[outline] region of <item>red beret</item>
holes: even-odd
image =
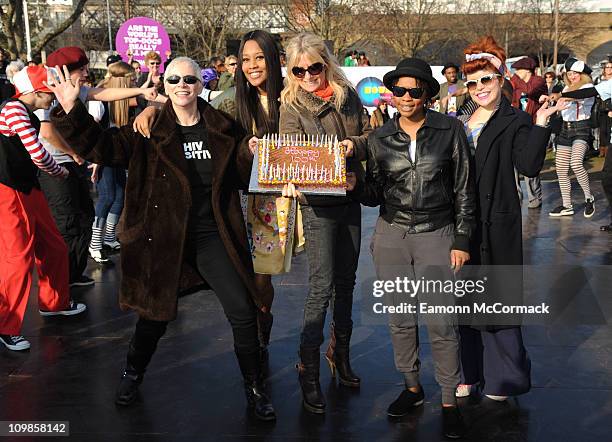
[[[529,57],[525,57],[518,60],[511,65],[512,68],[516,70],[517,69],[524,69],[534,71],[537,65],[535,60]]]
[[[53,67],[66,65],[69,71],[75,70],[90,63],[84,51],[78,47],[70,46],[68,47],[63,47],[51,53],[47,58],[47,66]]]

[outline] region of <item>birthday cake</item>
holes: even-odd
[[[338,137],[305,135],[276,135],[265,135],[258,143],[258,185],[263,186],[278,186],[290,182],[303,187],[309,187],[344,188],[346,183],[346,168],[345,147],[338,142]]]

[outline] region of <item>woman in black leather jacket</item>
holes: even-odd
[[[452,280],[452,267],[456,272],[469,258],[469,239],[474,226],[475,196],[467,140],[461,124],[456,119],[426,109],[427,99],[436,95],[440,84],[433,78],[429,64],[419,59],[409,58],[401,61],[395,70],[385,75],[383,84],[393,92],[393,100],[398,112],[395,117],[368,137],[366,182],[362,182],[351,175],[347,178],[351,197],[369,206],[380,205],[380,214],[372,240],[372,249],[378,280],[393,281],[397,278],[432,279],[432,269],[436,279]],[[426,316],[435,368],[435,377],[442,390],[443,433],[448,437],[461,437],[466,430],[456,404],[455,390],[460,380],[458,330],[452,315]],[[401,416],[424,402],[424,393],[419,381],[419,341],[416,314],[390,312],[389,322],[397,369],[403,374],[406,387],[388,409],[389,416]],[[389,298],[392,306],[399,306],[412,298],[394,292]],[[411,300],[427,301],[430,296],[420,292]]]

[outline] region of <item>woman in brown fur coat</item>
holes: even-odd
[[[246,186],[252,159],[246,143],[238,143],[242,135],[233,121],[198,98],[203,86],[200,69],[193,60],[181,56],[167,67],[164,84],[169,100],[157,117],[149,138],[142,138],[128,126],[103,130],[94,122],[78,98],[78,86],[61,78],[52,88],[64,111],[54,115],[53,122],[69,144],[85,158],[98,164],[127,168],[129,172],[124,212],[120,227],[122,276],[120,296],[121,307],[137,310],[139,318],[128,352],[127,365],[116,395],[116,403],[124,406],[133,402],[147,366],[168,323],[176,317],[178,289],[188,284],[190,271],[206,280],[220,300],[233,330],[235,350],[244,379],[248,404],[258,418],[264,420],[275,420],[274,408],[262,390],[253,273],[237,188]]]

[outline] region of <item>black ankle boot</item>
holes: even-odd
[[[158,341],[165,332],[167,326],[167,322],[157,321],[153,321],[139,318],[136,328],[129,345],[126,366],[115,395],[115,404],[126,406],[134,402],[137,397],[138,387],[142,383],[145,371],[156,349]]]
[[[351,387],[360,387],[360,379],[352,370],[350,363],[349,353],[350,341],[352,330],[345,331],[339,330],[332,326],[330,342],[325,356],[331,369],[332,377],[335,377],[337,370],[339,382],[343,385]]]
[[[297,364],[300,385],[303,393],[303,405],[306,410],[316,414],[321,414],[325,413],[326,403],[319,382],[319,373],[320,355],[318,349],[312,350],[307,350],[302,348],[300,351],[301,362]]]
[[[128,364],[121,378],[115,397],[115,404],[125,406],[132,404],[136,400],[139,386],[143,382],[144,373],[137,372],[132,366]]]
[[[253,353],[236,353],[244,380],[244,385],[247,402],[249,407],[257,418],[264,421],[271,421],[276,419],[276,415],[273,406],[264,391],[263,383],[261,373],[261,357],[258,351]]]

